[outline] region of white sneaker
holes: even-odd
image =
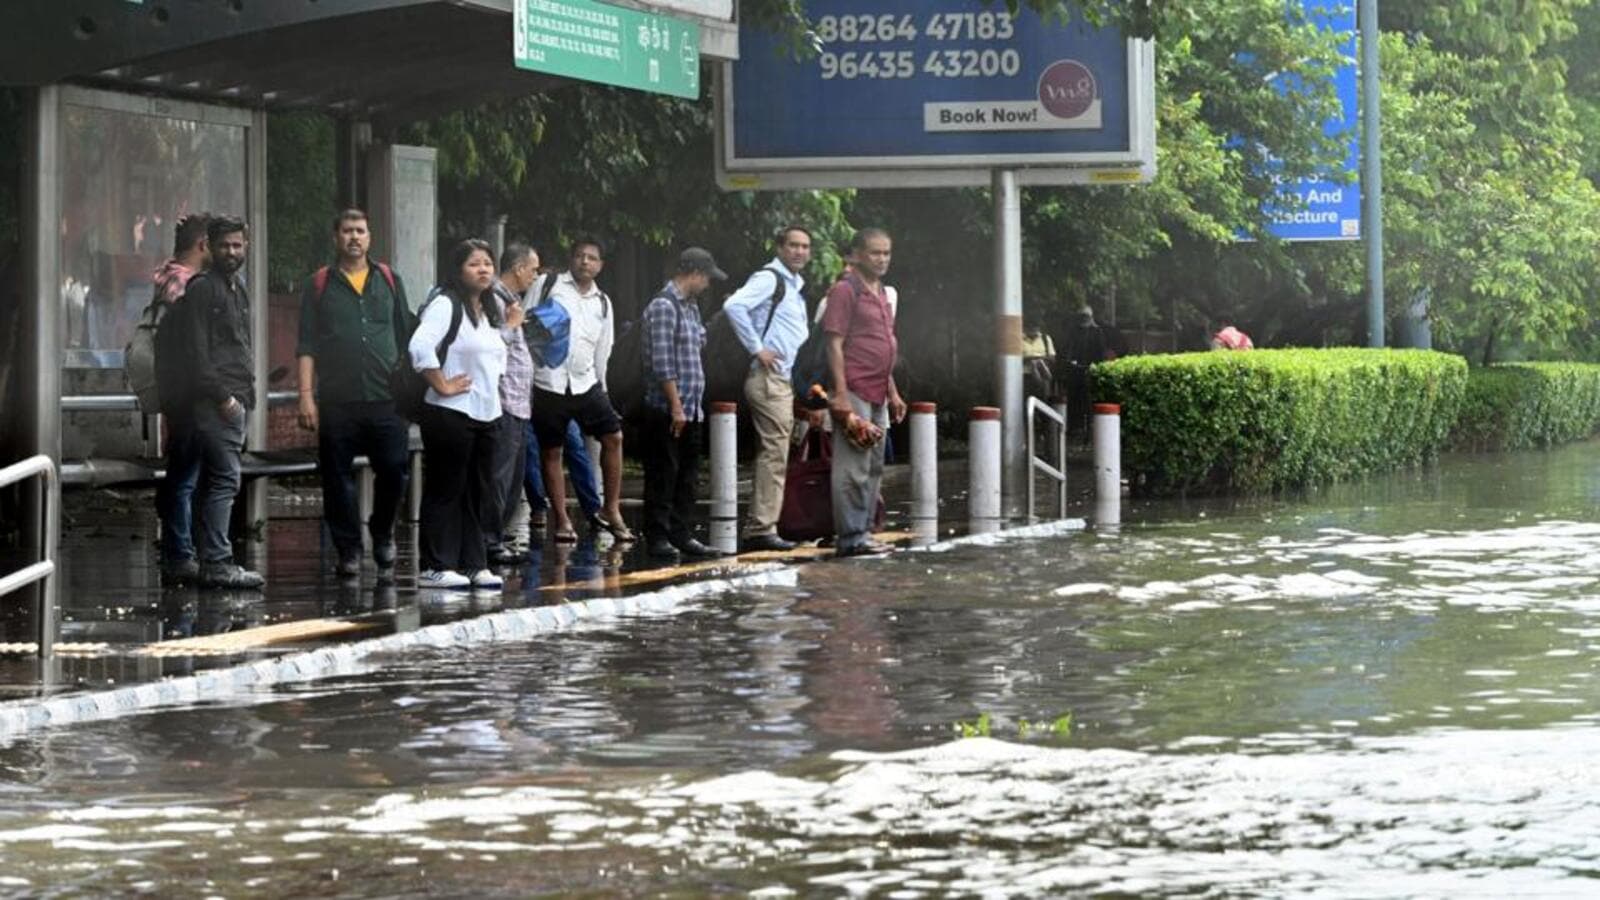
[[[499,575],[488,569],[482,569],[471,576],[470,585],[477,588],[484,588],[497,589],[503,587],[503,580]]]
[[[456,572],[448,570],[427,570],[418,574],[417,579],[418,588],[441,589],[457,589],[470,587],[474,581]]]

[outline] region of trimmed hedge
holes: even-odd
[[[1121,404],[1123,467],[1142,493],[1169,493],[1193,490],[1264,491],[1315,484],[1422,463],[1432,458],[1446,445],[1466,391],[1468,368],[1462,357],[1428,351],[1356,349],[1302,349],[1136,356],[1094,366],[1095,398]]]
[[[1467,450],[1517,450],[1543,447],[1586,438],[1600,430],[1600,365],[1573,363],[1516,363],[1473,369],[1469,378],[1461,415],[1450,438],[1452,447]]]

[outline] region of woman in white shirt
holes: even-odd
[[[420,426],[424,445],[424,484],[421,508],[419,588],[500,588],[501,578],[487,568],[482,516],[493,490],[493,458],[498,419],[502,415],[498,385],[506,363],[506,350],[492,293],[495,270],[491,248],[484,240],[465,240],[452,251],[449,278],[420,311],[420,321],[408,347],[412,366],[429,384]],[[504,324],[520,327],[521,309],[515,309]],[[452,339],[448,333],[459,308],[459,325]]]

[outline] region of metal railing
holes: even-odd
[[[55,635],[54,617],[55,613],[52,593],[48,590],[49,580],[57,574],[56,558],[60,527],[60,505],[61,489],[54,461],[47,455],[38,455],[0,470],[0,489],[36,477],[43,479],[43,558],[24,568],[0,578],[0,598],[35,583],[41,583],[40,599],[37,612],[37,647],[40,658],[47,658],[52,654]]]
[[[1058,409],[1030,395],[1027,399],[1027,442],[1029,466],[1027,476],[1027,514],[1030,521],[1038,519],[1035,512],[1036,495],[1035,474],[1041,472],[1057,482],[1058,504],[1058,516],[1064,518],[1067,513],[1067,416],[1064,408]],[[1052,465],[1036,453],[1036,424],[1039,416],[1043,416],[1053,427],[1056,449],[1056,465]]]
[[[134,394],[94,394],[92,395],[71,395],[62,397],[61,409],[68,412],[91,411],[139,411],[137,399]],[[282,406],[296,404],[298,397],[297,391],[276,391],[267,393],[268,406]]]

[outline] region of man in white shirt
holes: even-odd
[[[620,541],[633,541],[633,535],[625,524],[620,507],[622,451],[622,425],[605,390],[606,369],[614,339],[614,308],[595,280],[604,266],[604,248],[599,239],[584,235],[572,242],[568,272],[547,274],[531,288],[537,297],[545,279],[557,279],[548,296],[565,308],[572,322],[567,357],[558,367],[536,365],[533,372],[532,423],[541,451],[541,464],[550,505],[553,539],[559,543],[573,543],[577,537],[566,509],[566,485],[562,475],[563,441],[569,422],[576,421],[583,433],[600,440],[604,506],[594,521]]]

